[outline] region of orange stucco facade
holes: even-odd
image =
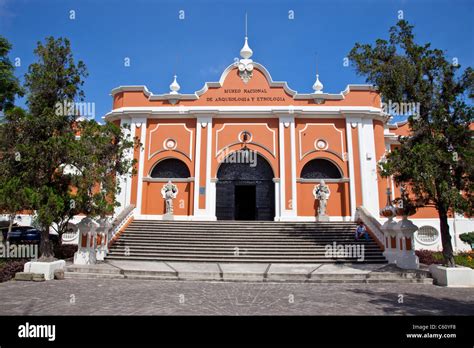
[[[186,219],[219,219],[218,206],[223,199],[238,199],[233,196],[223,197],[221,183],[233,181],[236,196],[238,183],[257,186],[264,181],[271,192],[264,200],[272,199],[271,219],[276,221],[293,220],[317,220],[319,203],[313,191],[323,178],[330,191],[326,213],[332,220],[352,220],[356,207],[364,205],[374,216],[386,204],[386,188],[397,191],[390,179],[382,178],[375,165],[396,143],[395,136],[408,134],[407,126],[389,127],[387,115],[382,112],[380,96],[374,87],[366,85],[350,85],[340,94],[328,94],[319,90],[306,94],[299,94],[289,88],[285,82],[274,82],[263,65],[252,62],[253,70],[250,78],[245,81],[237,64],[229,66],[223,73],[219,82],[206,83],[202,89],[193,94],[182,94],[172,89],[169,93],[156,95],[143,86],[126,86],[113,89],[113,109],[105,117],[115,122],[126,123],[131,126],[130,135],[138,138],[143,146],[131,154],[136,160],[137,175],[125,180],[121,205],[136,205],[139,216],[160,219],[165,213],[166,206],[161,190],[169,180],[176,185],[178,194],[174,200],[174,217]],[[222,176],[224,172],[233,172],[225,160],[243,150],[251,152],[269,168],[265,178],[230,179]],[[171,159],[178,161],[187,169],[187,177],[155,177],[162,162]],[[419,217],[435,217],[435,212],[429,208],[418,211]]]

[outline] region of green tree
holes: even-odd
[[[135,145],[133,140],[125,137],[121,128],[110,122],[100,124],[93,120],[79,122],[76,127],[81,136],[75,143],[71,153],[71,160],[69,164],[73,166],[75,173],[72,177],[72,184],[74,188],[74,199],[78,210],[82,213],[92,217],[104,217],[108,214],[112,214],[119,203],[114,199],[119,189],[116,183],[116,175],[126,175],[133,167],[135,161],[126,159],[124,155]],[[132,169],[132,174],[136,173]]]
[[[22,175],[22,167],[21,156],[16,145],[22,142],[21,128],[19,120],[25,117],[25,112],[20,108],[14,108],[5,110],[5,115],[4,122],[0,123],[0,213],[5,214],[9,216],[9,233],[11,230],[15,216],[20,212],[29,208],[29,205],[27,196],[28,192],[23,182]]]
[[[17,175],[15,168],[17,163],[8,160],[8,156],[0,151],[0,213],[4,213],[8,215],[10,220],[9,227],[9,233],[11,230],[14,218],[19,211],[24,207],[24,193],[22,190],[21,180]],[[11,45],[6,38],[0,36],[0,113],[7,113],[13,109],[16,96],[23,96],[24,93],[14,73],[15,68],[8,58],[8,54],[11,49]],[[7,133],[4,137],[0,134],[0,141],[3,139],[7,140]],[[6,132],[7,130],[0,126],[0,133]],[[16,194],[15,198],[11,195]],[[14,112],[22,112],[18,110]]]
[[[40,250],[42,260],[48,260],[53,258],[52,246],[49,239],[50,228],[55,227],[60,233],[67,227],[67,223],[71,217],[80,213],[84,213],[92,217],[103,216],[112,212],[116,202],[117,187],[114,180],[115,175],[129,173],[133,162],[125,160],[125,154],[134,144],[120,128],[110,123],[100,125],[90,120],[79,121],[77,111],[59,106],[70,106],[75,102],[85,100],[82,86],[87,75],[86,68],[83,62],[75,63],[69,41],[61,38],[57,39],[50,37],[43,43],[39,42],[35,51],[39,61],[31,64],[25,77],[27,93],[28,112],[18,111],[6,113],[6,121],[1,127],[0,151],[14,167],[20,178],[20,182],[27,202],[23,205],[35,212],[35,219],[42,231]],[[77,132],[82,132],[81,136],[77,138]],[[75,171],[70,168],[80,169]]]
[[[20,85],[18,78],[14,74],[15,68],[9,59],[8,54],[11,49],[11,45],[6,38],[0,35],[0,111],[3,111],[13,108],[14,102],[16,96],[23,96],[24,92]]]
[[[389,40],[377,39],[374,45],[356,43],[349,56],[358,74],[365,76],[367,81],[378,86],[384,103],[418,103],[419,110],[408,117],[410,133],[407,137],[399,137],[400,146],[388,154],[385,162],[381,164],[381,174],[386,177],[391,175],[398,184],[408,183],[411,198],[418,207],[432,205],[438,210],[444,258],[447,265],[451,267],[455,266],[448,222],[448,214],[459,213],[473,215],[473,193],[474,159],[473,132],[469,129],[473,119],[473,108],[466,101],[473,98],[474,84],[474,73],[470,66],[461,73],[459,64],[450,61],[442,50],[431,48],[430,44],[419,45],[414,41],[413,26],[402,20],[395,26],[391,27]]]
[[[120,205],[115,199],[120,190],[115,180],[118,175],[136,174],[133,168],[135,160],[126,159],[125,153],[138,144],[138,139],[133,140],[125,136],[123,129],[112,123],[99,124],[94,120],[83,120],[76,123],[75,128],[80,137],[73,142],[70,150],[68,164],[62,167],[63,175],[68,176],[69,188],[67,195],[68,204],[63,205],[63,211],[59,216],[54,227],[60,236],[67,231],[69,222],[75,215],[82,214],[94,218],[113,214],[115,208]]]

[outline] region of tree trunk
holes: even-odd
[[[9,234],[12,230],[13,223],[15,218],[15,214],[10,214],[9,217],[9,225],[8,232]]]
[[[50,226],[46,226],[41,230],[40,251],[41,256],[40,259],[42,261],[50,261],[54,260],[54,257],[52,245],[50,240],[49,239],[49,234]]]
[[[440,230],[442,242],[443,254],[447,267],[455,267],[455,262],[454,258],[453,251],[449,229],[447,211],[446,209],[439,208],[438,211],[440,222]]]

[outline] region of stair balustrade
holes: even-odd
[[[390,217],[383,225],[363,207],[361,206],[356,209],[356,220],[361,220],[372,233],[372,234],[384,248],[383,254],[387,259],[389,263],[395,264],[399,267],[405,269],[419,269],[419,260],[415,253],[414,234],[419,228],[405,216],[397,222]]]

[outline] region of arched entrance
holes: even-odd
[[[244,158],[243,153],[240,151],[231,155],[222,162],[217,173],[216,194],[216,216],[218,220],[266,220],[270,221],[274,220],[275,212],[275,191],[273,179],[274,175],[273,171],[270,165],[264,157],[254,153],[255,163],[233,163],[231,156],[235,158]]]

